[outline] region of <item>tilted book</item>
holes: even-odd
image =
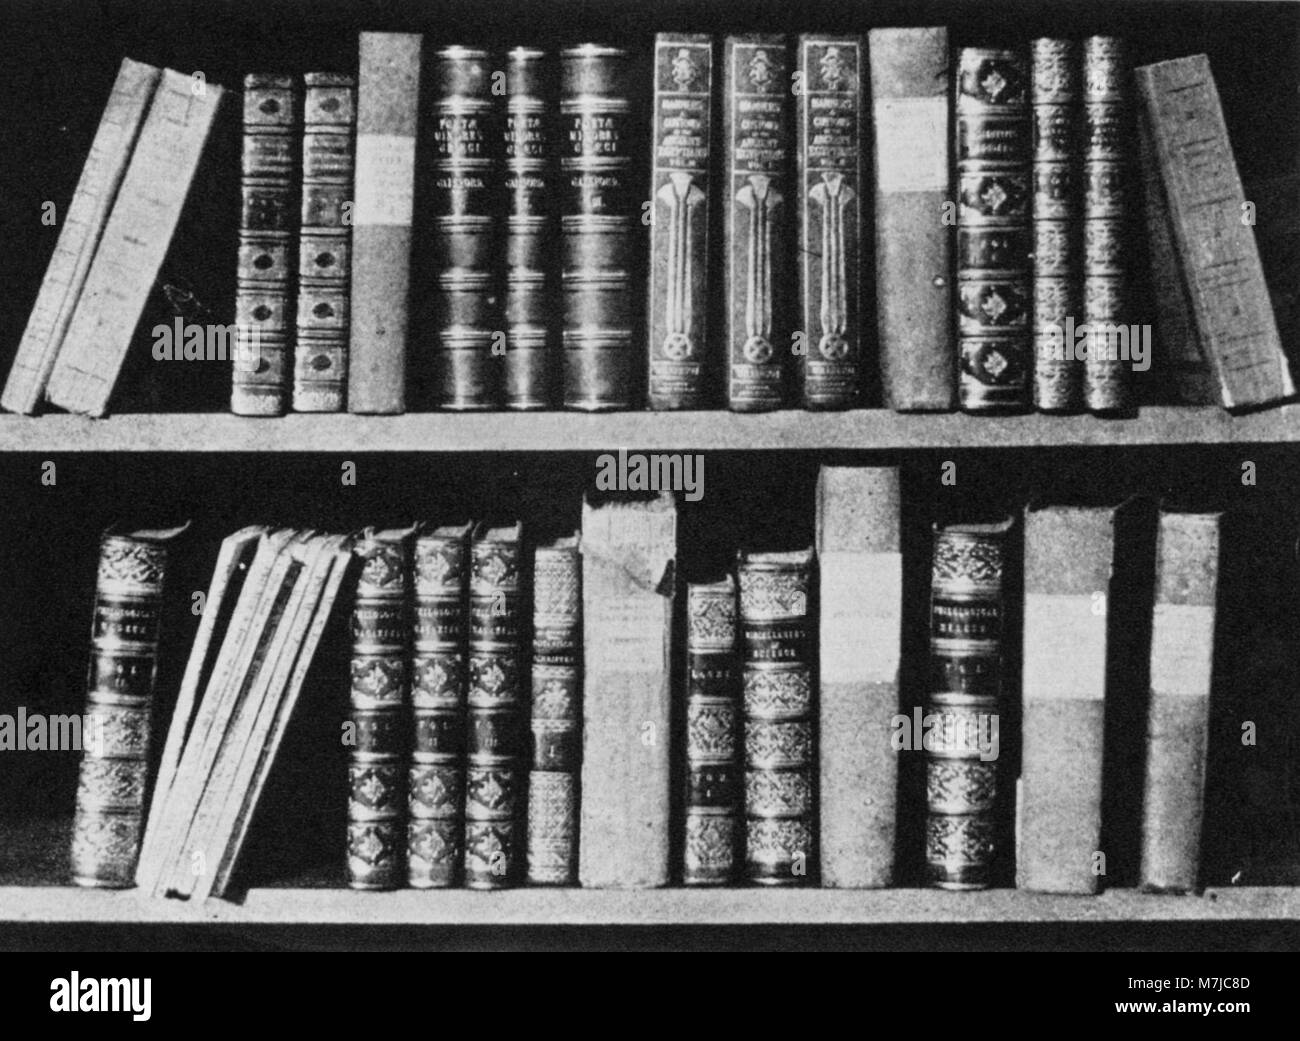
[[[715,364],[708,326],[707,294],[709,290],[711,169],[713,133],[714,49],[710,36],[698,34],[660,33],[655,38],[651,199],[654,209],[650,235],[648,335],[648,401],[652,409],[700,409],[707,404]]]
[[[403,413],[406,405],[406,364],[409,309],[411,237],[422,37],[418,34],[360,33],[352,250],[351,306],[347,403],[350,413]]]
[[[634,889],[668,885],[670,876],[671,726],[671,637],[676,576],[676,505],[670,494],[648,502],[584,503],[581,534],[583,607],[583,730],[579,840],[579,882],[585,887]]]
[[[941,411],[953,408],[956,388],[952,275],[952,228],[937,217],[950,193],[951,132],[949,35],[945,27],[871,29],[868,36],[872,112],[874,128],[875,242],[875,277],[880,379],[884,406],[900,411]]]
[[[900,477],[898,468],[822,466],[817,487],[816,537],[819,574],[819,663],[818,722],[820,782],[819,859],[823,886],[850,888],[889,886],[893,879],[899,753],[891,746],[891,726],[900,709],[899,696],[903,604]]]

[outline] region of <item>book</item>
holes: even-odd
[[[290,287],[296,264],[296,180],[300,169],[297,138],[301,99],[295,76],[252,72],[245,77],[243,101],[242,201],[235,308],[237,348],[232,367],[231,409],[236,415],[281,416],[289,405],[294,300]]]
[[[351,274],[351,226],[344,220],[345,204],[351,200],[355,162],[356,80],[352,75],[310,71],[304,75],[301,202],[296,315],[296,340],[293,358],[292,409],[297,412],[339,412],[344,411],[348,371],[349,285]]]
[[[927,815],[925,841],[928,882],[940,888],[959,890],[980,889],[989,886],[998,849],[994,811],[998,790],[997,755],[999,751],[1005,605],[1006,536],[1013,520],[990,524],[954,524],[935,528],[931,588],[930,691],[926,703],[925,730]],[[914,749],[922,736],[913,734]]]
[[[167,253],[224,92],[218,84],[204,81],[201,92],[195,92],[195,80],[179,71],[163,71],[71,317],[49,379],[46,398],[67,411],[104,416],[130,343]]]
[[[535,547],[533,558],[533,603],[531,677],[531,749],[527,807],[527,881],[535,885],[573,885],[577,876],[577,812],[581,746],[582,600],[579,536],[575,534]]]
[[[347,402],[349,412],[388,414],[404,412],[410,283],[410,261],[422,37],[418,34],[364,32],[360,33],[350,299],[350,329]]]
[[[74,194],[65,212],[58,239],[21,340],[0,401],[0,408],[29,415],[37,410],[89,272],[151,100],[162,75],[162,69],[124,57],[118,71]]]
[[[568,408],[592,411],[632,408],[638,401],[634,391],[640,367],[633,362],[633,344],[637,313],[632,303],[637,229],[644,189],[633,180],[635,130],[631,116],[631,65],[627,51],[587,43],[561,52],[560,140],[563,333],[563,404]]]
[[[426,350],[431,373],[432,403],[439,408],[460,411],[491,409],[499,405],[505,343],[498,341],[502,327],[497,265],[503,239],[497,230],[503,208],[505,137],[502,112],[493,93],[493,69],[487,50],[450,46],[439,49],[432,58],[432,109],[427,124],[430,128],[425,147],[431,172],[430,187],[433,321]]]
[[[1021,767],[1017,806],[1016,887],[1044,892],[1096,894],[1104,873],[1101,842],[1103,756],[1107,687],[1109,603],[1117,534],[1116,508],[1051,506],[1024,511],[1024,592]]]
[[[814,768],[815,750],[814,723],[813,636],[810,631],[813,549],[791,552],[739,552],[737,563],[742,659],[746,837],[745,876],[748,881],[766,885],[794,885],[807,883],[816,871]]]
[[[1203,54],[1135,68],[1135,83],[1169,213],[1174,249],[1181,270],[1162,273],[1167,279],[1181,276],[1190,300],[1196,335],[1215,375],[1223,406],[1232,409],[1266,404],[1295,394],[1293,379],[1280,340],[1252,228],[1242,220],[1246,202],[1209,62]]]
[[[1220,551],[1220,514],[1161,511],[1157,528],[1155,597],[1151,641],[1150,697],[1147,721],[1147,750],[1142,808],[1140,880],[1144,890],[1163,892],[1190,892],[1198,887]]]
[[[711,168],[712,162],[713,42],[706,34],[660,33],[655,36],[651,197],[653,205],[649,255],[648,400],[651,409],[700,409],[708,402],[713,365],[706,301],[709,289]]]
[[[91,887],[124,888],[134,883],[144,820],[162,603],[171,543],[187,526],[166,530],[144,530],[126,534],[107,533],[101,540],[98,559],[80,765],[71,848],[71,868],[74,884]]]
[[[945,27],[871,29],[867,38],[874,133],[875,220],[874,225],[876,304],[880,378],[884,406],[899,411],[941,411],[953,408],[956,388],[956,358],[953,333],[952,228],[936,218],[950,192],[951,140],[949,36]]]
[[[416,889],[454,886],[460,878],[463,856],[465,784],[465,741],[467,689],[468,605],[471,525],[437,527],[418,536],[414,550],[414,634],[412,660],[413,740],[409,773],[408,884]]]
[[[579,827],[579,881],[583,887],[636,889],[668,885],[670,874],[672,627],[676,577],[676,505],[670,494],[648,501],[583,502],[581,537],[583,607],[583,702],[581,791]]]
[[[1021,409],[1030,403],[1031,277],[1029,261],[1031,221],[1029,78],[1025,53],[1014,49],[962,47],[957,54],[955,117],[957,188],[957,309],[960,405],[968,411]]]
[[[507,408],[523,410],[545,409],[554,403],[559,360],[553,302],[560,292],[550,253],[555,233],[558,146],[557,113],[551,99],[555,94],[553,56],[535,48],[517,47],[508,51],[506,69],[506,118],[505,155],[506,226],[504,304],[506,341],[504,402]]]
[[[527,678],[525,597],[527,593],[522,525],[492,526],[482,521],[473,531],[469,577],[468,706],[464,861],[465,884],[470,888],[489,889],[513,885],[520,880],[524,848],[521,832],[527,767],[522,751]]]
[[[790,110],[788,46],[786,36],[770,35],[727,36],[724,45],[724,109],[723,144],[726,168],[725,236],[726,334],[728,367],[727,406],[733,411],[762,411],[780,408],[785,402],[792,341],[790,281],[796,269],[790,264],[794,214],[791,174],[792,114]]]
[[[1030,46],[1030,103],[1033,126],[1032,185],[1033,389],[1033,405],[1042,412],[1076,411],[1084,405],[1083,378],[1085,363],[1075,356],[1073,335],[1067,340],[1067,329],[1073,332],[1073,319],[1083,318],[1082,195],[1083,158],[1080,140],[1083,68],[1078,41],[1062,38],[1037,38]]]
[[[798,170],[800,284],[802,293],[802,403],[807,409],[846,408],[860,404],[863,396],[864,335],[861,296],[862,242],[862,134],[865,70],[862,37],[803,35],[798,39],[796,113],[796,146]]]
[[[734,576],[728,575],[719,581],[688,584],[686,592],[687,611],[685,760],[686,772],[682,881],[687,885],[718,885],[732,883],[737,876],[743,827],[739,741],[741,726],[741,679],[738,646],[737,590]]]
[[[840,889],[889,886],[893,881],[899,753],[891,745],[891,726],[900,709],[899,682],[903,620],[900,477],[898,467],[820,467],[816,501],[816,546],[820,579],[818,603],[819,677],[817,724],[819,747],[819,863],[823,885]]]

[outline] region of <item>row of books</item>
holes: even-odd
[[[1152,366],[1152,336],[1133,298],[1135,225],[1145,216],[1168,394],[1186,403],[1259,406],[1294,394],[1209,61],[1200,55],[1133,69],[1118,37],[1039,38],[1028,48],[950,47],[946,28],[896,28],[844,36],[710,36],[662,33],[654,41],[653,83],[638,83],[632,53],[592,44],[550,55],[526,46],[502,54],[450,45],[426,58],[419,34],[361,33],[357,73],[250,74],[244,83],[241,217],[231,343],[234,412],[532,409],[836,409],[878,400],[897,410],[1127,411],[1135,401],[1132,373]],[[67,410],[103,415],[172,236],[222,96],[221,87],[125,60],[5,389],[4,407],[31,413],[43,398]],[[637,98],[644,89],[652,101],[648,129],[639,125]]]
[[[949,889],[983,888],[1010,854],[999,830],[1013,799],[1002,750],[1020,740],[1015,861],[1018,885],[1038,891],[1096,893],[1106,877],[1102,830],[1103,756],[1109,714],[1145,703],[1144,789],[1124,796],[1142,816],[1141,882],[1154,890],[1183,891],[1197,887],[1219,560],[1219,514],[1161,511],[1154,541],[1121,535],[1123,507],[1036,507],[1023,514],[1023,669],[1019,735],[1008,727],[1004,681],[1013,521],[937,526],[932,544],[928,686],[913,708],[899,692],[904,603],[924,591],[904,588],[897,468],[823,466],[817,488],[815,545],[795,551],[740,551],[730,572],[684,584],[677,573],[677,512],[673,498],[584,502],[580,533],[529,548],[519,523],[368,530],[356,538],[249,527],[223,541],[145,815],[146,768],[161,589],[174,530],[104,538],[97,586],[88,714],[101,721],[107,737],[83,758],[72,853],[77,881],[193,898],[224,895],[333,603],[351,600],[350,716],[340,722],[347,753],[346,865],[350,885],[360,889],[537,884],[624,888],[742,883],[877,888],[895,883],[899,777],[904,756],[924,757],[927,809],[924,831],[928,882]],[[1149,623],[1150,700],[1106,664],[1137,609]],[[1154,553],[1154,595],[1144,602],[1124,578],[1136,552]],[[677,593],[685,593],[684,647],[675,644]]]

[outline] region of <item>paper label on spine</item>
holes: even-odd
[[[883,193],[904,192],[917,193],[946,191],[948,186],[948,105],[946,96],[878,99],[874,105],[878,191]]]
[[[899,553],[822,552],[819,557],[821,579],[820,594],[820,672],[822,681],[829,683],[892,682],[896,680],[900,657],[902,589],[902,559]]]
[[[1150,683],[1154,693],[1178,696],[1209,696],[1210,688],[1215,613],[1213,606],[1157,602],[1154,609]]]
[[[412,222],[415,151],[415,138],[407,135],[359,134],[356,143],[355,192],[353,225],[409,226]]]
[[[598,661],[600,672],[615,671],[622,673],[660,673],[665,671],[664,628],[666,621],[663,600],[655,594],[605,595],[594,593],[589,597],[585,607],[587,612],[586,629],[588,665]]]
[[[1023,656],[1023,695],[1026,702],[1071,699],[1103,699],[1105,694],[1106,626],[1105,601],[1088,594],[1069,595],[1025,593]],[[1094,613],[1098,604],[1102,605],[1101,614]]]

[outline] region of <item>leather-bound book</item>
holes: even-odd
[[[724,75],[725,233],[724,237],[726,302],[727,404],[732,411],[761,411],[778,409],[786,402],[795,296],[789,283],[796,270],[792,255],[795,207],[791,174],[793,134],[787,37],[779,35],[727,36],[724,46]]]
[[[798,170],[800,286],[802,294],[801,318],[802,402],[807,409],[837,409],[862,404],[864,355],[867,347],[862,321],[862,277],[863,107],[865,103],[865,52],[862,37],[806,35],[799,37],[797,58],[796,131]]]
[[[304,75],[301,217],[298,256],[298,297],[295,311],[297,335],[294,351],[292,408],[299,412],[340,412],[344,409],[347,378],[351,260],[351,226],[344,221],[345,204],[352,198],[355,151],[356,89],[353,76],[335,73],[311,72]]]
[[[744,728],[746,838],[745,879],[765,885],[795,885],[808,883],[816,868],[814,755],[815,705],[810,624],[813,550],[799,552],[740,552],[737,564],[741,636]]]
[[[707,405],[715,367],[708,322],[712,142],[713,138],[714,48],[710,36],[698,34],[660,33],[655,38],[654,63],[652,204],[653,216],[650,237],[648,331],[648,401],[652,409],[698,409]]]
[[[588,44],[561,53],[561,197],[563,332],[563,404],[569,408],[592,411],[630,408],[640,403],[634,395],[643,365],[636,362],[635,331],[640,309],[633,302],[643,186],[633,175],[630,59],[622,49]]]

